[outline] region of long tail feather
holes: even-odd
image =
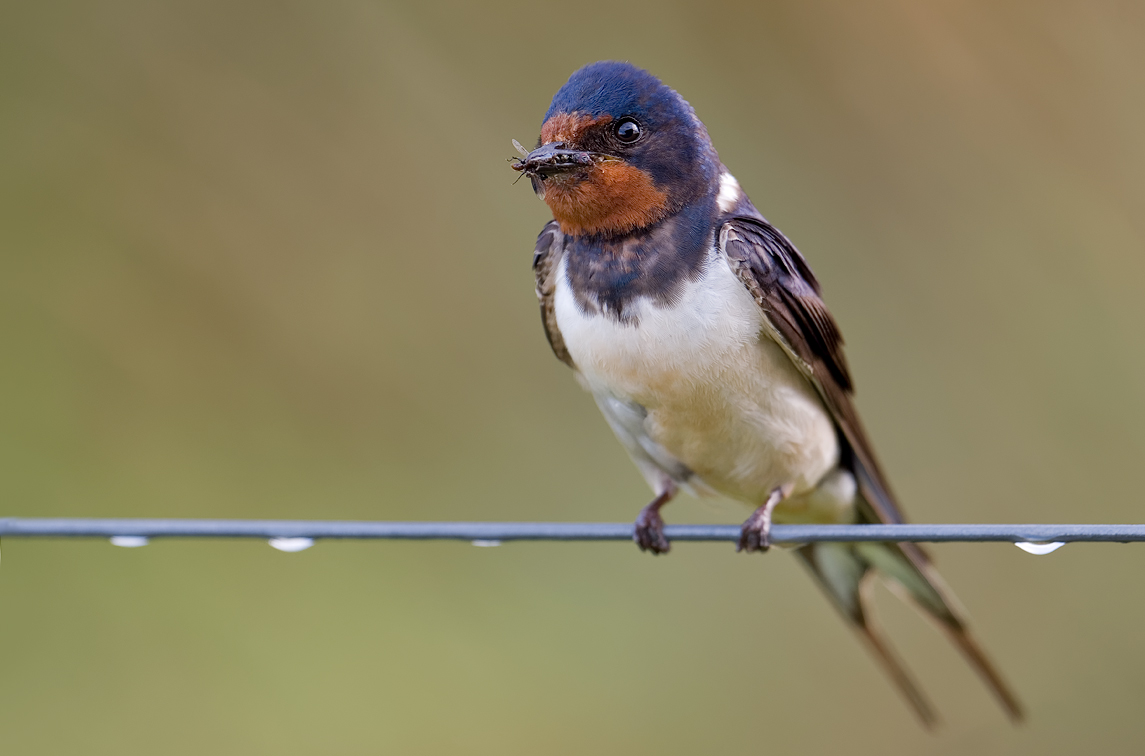
[[[932,729],[940,722],[936,711],[912,676],[888,643],[868,609],[869,599],[868,595],[873,574],[870,566],[850,544],[821,544],[802,546],[796,552],[846,619],[871,651],[886,673],[926,728]]]
[[[936,621],[990,690],[1011,720],[1017,722],[1024,720],[1024,710],[1016,695],[1002,677],[970,632],[961,605],[926,556],[913,544],[870,544],[867,546],[881,546],[886,552],[897,558],[902,567],[885,571],[888,577],[895,581],[924,612]],[[925,581],[925,590],[912,587],[920,581]]]
[[[914,543],[857,543],[852,545],[866,565],[877,569],[889,582],[889,587],[897,589],[939,625],[988,687],[1012,721],[1019,722],[1024,718],[1023,709],[1015,694],[969,632],[965,611],[920,546]],[[903,521],[878,465],[864,441],[861,455],[854,452],[854,447],[847,447],[859,490],[857,511],[859,522],[884,522]]]
[[[864,624],[855,626],[856,630],[869,647],[888,675],[915,712],[926,729],[934,729],[941,721],[936,711],[901,661],[887,642],[878,626],[868,617]]]
[[[939,721],[935,711],[881,633],[870,610],[869,587],[874,576],[880,574],[897,590],[935,620],[991,690],[1012,721],[1020,721],[1024,716],[1021,704],[968,630],[960,605],[925,556],[911,544],[875,543],[833,544],[822,543],[805,545],[796,551],[843,615],[849,620],[926,727],[931,728]]]
[[[1015,722],[1021,722],[1025,716],[1024,709],[1017,697],[1001,677],[996,668],[966,628],[945,626],[947,634],[975,670],[986,683],[1010,719]]]

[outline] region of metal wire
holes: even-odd
[[[0,537],[81,537],[194,538],[458,540],[492,545],[504,541],[631,541],[634,531],[632,523],[420,522],[262,520],[29,518],[0,518]],[[771,532],[773,544],[793,544],[815,542],[986,542],[1036,543],[1095,542],[1145,542],[1145,525],[1073,524],[881,524],[877,525],[775,525]],[[664,529],[668,538],[675,541],[738,541],[741,532],[738,525],[669,525]]]

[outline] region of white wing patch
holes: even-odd
[[[725,170],[720,177],[720,187],[717,199],[717,203],[721,212],[726,213],[730,212],[735,208],[742,196],[742,191],[736,178]]]

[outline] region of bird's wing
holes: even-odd
[[[901,523],[903,518],[852,403],[852,383],[842,349],[844,340],[820,295],[819,285],[804,258],[784,235],[760,217],[735,217],[723,224],[718,240],[730,266],[761,307],[770,337],[780,345],[817,390],[837,426],[843,447],[841,464],[854,473],[859,490],[857,505],[860,522]],[[1020,704],[968,630],[961,607],[921,549],[915,543],[823,544],[804,545],[797,552],[842,613],[849,619],[927,726],[936,722],[934,711],[881,635],[871,616],[868,597],[871,571],[877,570],[899,584],[922,609],[935,618],[974,668],[982,676],[1012,719],[1023,717]]]
[[[564,255],[564,236],[556,221],[550,221],[542,230],[538,237],[535,248],[533,262],[536,285],[536,293],[539,301],[543,326],[552,350],[560,360],[575,369],[573,361],[566,347],[556,321],[554,302],[557,270]]]
[[[733,271],[749,290],[763,311],[773,339],[777,341],[816,388],[854,458],[858,481],[869,511],[861,512],[864,520],[872,522],[899,523],[904,520],[874,454],[852,402],[852,382],[843,351],[843,339],[834,320],[820,296],[819,284],[801,254],[782,233],[762,219],[739,217],[725,223],[720,230],[720,244]]]

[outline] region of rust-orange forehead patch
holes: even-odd
[[[611,122],[612,116],[605,114],[593,119],[589,114],[573,113],[558,113],[549,118],[541,128],[541,143],[563,142],[567,145],[578,145],[581,136],[587,131],[595,127]]]

